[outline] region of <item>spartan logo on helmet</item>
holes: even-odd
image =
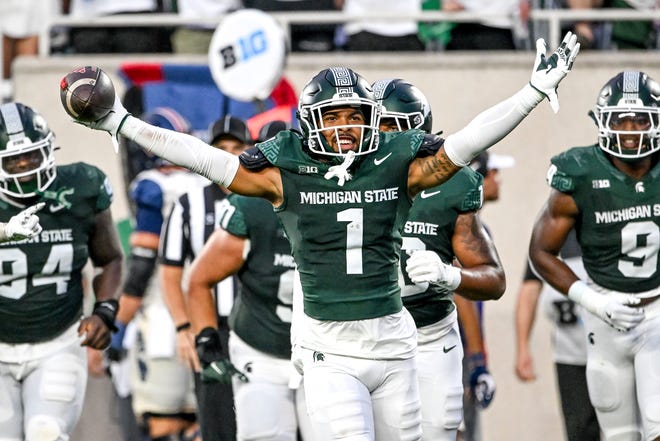
[[[334,135],[339,139],[338,130],[349,127],[359,127],[361,131],[361,137],[356,155],[365,155],[378,149],[378,127],[380,116],[380,107],[376,101],[370,85],[367,81],[351,69],[344,67],[332,67],[321,71],[304,87],[300,95],[297,115],[304,135],[307,139],[309,150],[316,154],[343,159],[349,151],[334,151],[323,135],[323,130],[334,130]],[[359,108],[365,119],[364,125],[347,125],[324,128],[322,116],[326,110],[341,107]]]
[[[0,191],[12,197],[23,198],[31,197],[45,190],[53,181],[56,175],[55,159],[53,154],[54,146],[54,134],[49,128],[44,117],[31,108],[20,103],[13,102],[0,105]]]
[[[416,87],[407,81],[400,79],[386,79],[377,81],[373,84],[373,88],[375,96],[382,106],[381,121],[381,125],[386,122],[393,122],[392,127],[396,127],[398,131],[403,131],[411,129],[420,129],[428,133],[432,132],[432,116],[431,107],[425,95]]]
[[[657,151],[660,147],[658,143],[660,136],[659,118],[660,112],[660,84],[641,71],[625,71],[618,74],[607,82],[598,95],[595,110],[590,114],[597,123],[599,131],[598,138],[600,147],[609,154],[624,159],[635,159],[643,157]],[[628,118],[635,126],[634,130],[627,129],[623,130],[620,126]]]

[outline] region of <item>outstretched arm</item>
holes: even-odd
[[[156,127],[130,115],[121,102],[118,96],[114,94],[114,104],[111,111],[97,121],[86,121],[73,116],[75,122],[96,130],[107,131],[115,142],[118,135],[122,135],[132,140],[149,152],[203,176],[236,193],[252,196],[262,197],[277,205],[281,202],[282,188],[279,170],[274,167],[269,167],[259,172],[251,172],[241,166],[237,156],[211,146],[193,136],[162,128]],[[107,88],[103,93],[114,93],[114,89]]]
[[[410,191],[413,195],[426,188],[438,185],[447,180],[462,167],[468,165],[473,158],[502,139],[516,127],[546,96],[556,113],[559,107],[557,96],[557,86],[571,69],[579,50],[576,36],[569,32],[560,45],[550,57],[545,56],[546,46],[543,39],[537,40],[537,52],[530,82],[514,95],[477,115],[467,126],[455,133],[448,136],[442,148],[433,156],[416,159],[411,165],[408,184]]]

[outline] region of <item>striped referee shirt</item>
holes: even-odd
[[[159,259],[161,264],[183,267],[194,259],[201,250],[207,240],[219,225],[221,215],[224,211],[226,193],[216,184],[211,184],[206,186],[195,188],[184,194],[175,202],[163,225],[161,233],[159,249]],[[219,318],[226,318],[231,311],[236,293],[236,281],[234,277],[230,277],[217,284],[214,290],[217,311]]]

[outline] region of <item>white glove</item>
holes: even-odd
[[[420,284],[426,282],[440,287],[452,293],[460,285],[461,279],[460,269],[451,265],[445,264],[435,252],[424,250],[420,250],[412,253],[411,257],[407,258],[406,271],[411,281],[416,284]]]
[[[601,294],[591,289],[583,281],[576,281],[570,287],[568,293],[568,297],[572,300],[581,305],[588,311],[597,316],[614,328],[620,331],[628,331],[638,325],[645,317],[645,312],[643,308],[633,306],[640,303],[641,299],[631,294],[615,293]]]
[[[130,115],[121,102],[120,98],[115,93],[115,98],[112,110],[105,116],[95,121],[88,122],[84,121],[74,120],[75,122],[95,130],[102,130],[108,132],[111,136],[116,137],[125,119]]]
[[[43,230],[39,222],[39,217],[35,214],[45,206],[45,202],[41,202],[23,210],[11,218],[4,226],[4,240],[20,240],[32,237],[38,234]]]
[[[557,93],[557,88],[562,79],[568,74],[579,51],[580,45],[577,41],[577,36],[570,32],[568,32],[560,45],[553,53],[550,57],[546,58],[546,44],[544,39],[540,38],[536,41],[536,46],[537,52],[533,69],[530,81],[530,85],[541,93],[548,97],[551,107],[556,114],[559,109],[559,103]]]
[[[74,121],[80,124],[95,130],[102,130],[107,132],[111,135],[111,139],[115,153],[118,153],[118,149],[119,147],[117,138],[122,125],[130,115],[121,102],[120,98],[115,93],[115,98],[112,110],[104,117],[98,120],[90,122],[86,122],[75,120]]]

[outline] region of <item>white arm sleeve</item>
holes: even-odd
[[[528,84],[518,92],[509,98],[482,112],[473,119],[469,124],[459,131],[448,136],[443,145],[448,158],[458,166],[467,166],[473,158],[503,138],[510,132],[546,97]]]
[[[135,142],[146,150],[177,165],[182,166],[209,179],[214,182],[226,187],[231,184],[237,172],[239,165],[238,157],[222,150],[209,145],[194,136],[156,127],[129,115],[121,128],[120,133]]]

